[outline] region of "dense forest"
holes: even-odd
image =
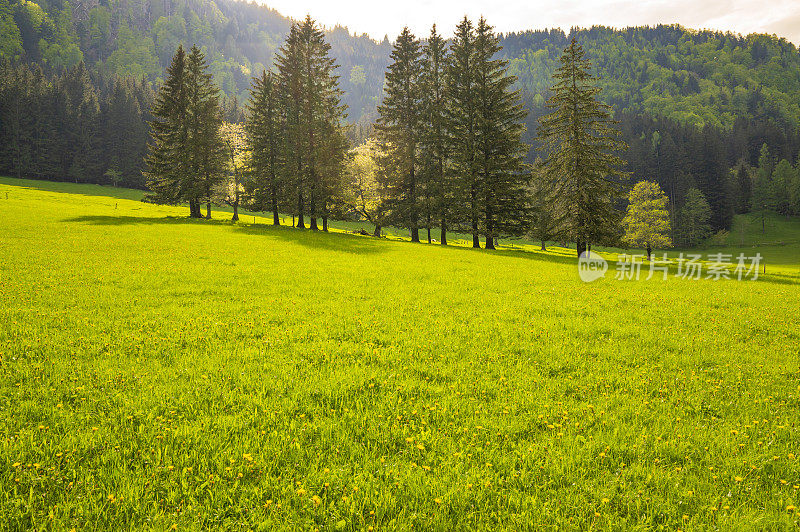
[[[600,99],[612,106],[629,149],[622,154],[635,181],[655,180],[668,195],[674,214],[684,206],[689,190],[698,190],[711,207],[713,230],[728,228],[734,213],[768,209],[786,214],[800,213],[800,174],[796,160],[800,144],[800,55],[794,44],[774,36],[691,31],[674,25],[617,29],[598,27],[570,31],[546,30],[499,35],[500,57],[507,61],[527,112],[523,140],[531,146],[527,161],[533,163],[540,149],[536,135],[538,119],[544,115],[559,57],[572,38],[582,45],[602,88]],[[143,187],[142,160],[149,134],[147,123],[153,100],[178,44],[197,45],[204,53],[216,86],[224,93],[222,103],[228,122],[244,120],[243,106],[253,77],[273,67],[276,54],[291,27],[291,21],[268,7],[237,1],[63,0],[0,0],[0,114],[0,170],[5,174]],[[340,27],[325,30],[350,125],[347,134],[353,146],[360,144],[371,134],[383,92],[392,46],[388,39],[378,42]]]

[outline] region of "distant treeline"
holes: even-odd
[[[526,161],[533,164],[542,153],[536,135],[560,55],[573,37],[582,45],[599,81],[601,101],[612,105],[629,149],[621,154],[635,181],[656,180],[669,197],[673,212],[683,206],[689,189],[698,189],[711,205],[713,229],[729,228],[733,213],[767,209],[790,213],[798,211],[792,193],[800,141],[800,54],[791,42],[772,36],[690,31],[676,25],[615,30],[599,27],[571,31],[545,30],[499,35],[499,56],[508,61],[527,112],[522,140],[531,146]],[[0,171],[8,175],[144,187],[142,159],[148,136],[148,112],[178,43],[196,43],[204,51],[214,83],[222,90],[221,103],[227,121],[240,122],[252,77],[275,66],[275,56],[292,23],[268,7],[233,1],[184,0],[69,3],[58,0],[0,0]],[[343,27],[323,31],[338,65],[336,69],[350,127],[345,132],[352,146],[361,145],[372,133],[393,45],[351,35]],[[761,160],[764,145],[778,177],[768,183],[774,201],[755,200]]]
[[[130,77],[112,79],[108,84],[93,78],[82,62],[58,74],[46,74],[39,65],[15,64],[0,60],[0,172],[11,176],[74,182],[104,184],[132,188],[146,188],[142,172],[145,149],[150,136],[149,123],[155,95],[150,84]],[[234,99],[224,98],[221,103],[224,115],[234,121],[242,117]]]

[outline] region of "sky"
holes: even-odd
[[[689,28],[731,31],[745,35],[752,32],[776,34],[800,45],[800,0],[517,0],[326,0],[257,0],[294,19],[302,18],[308,13],[324,26],[344,25],[355,34],[366,33],[380,41],[386,34],[392,41],[406,24],[418,37],[429,34],[431,24],[435,22],[441,34],[451,35],[455,25],[465,14],[476,20],[481,14],[500,32],[559,27],[567,31],[574,26],[585,27],[596,25],[618,27],[678,23]]]

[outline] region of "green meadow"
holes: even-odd
[[[800,524],[800,220],[769,218],[762,235],[760,218],[745,217],[703,253],[762,253],[767,271],[756,280],[613,280],[614,262],[605,280],[581,283],[572,250],[555,247],[541,253],[536,243],[502,241],[497,252],[405,242],[398,231],[385,240],[348,234],[364,224],[335,224],[331,234],[268,225],[269,217],[249,214],[235,225],[218,209],[214,221],[188,219],[188,209],[141,203],[138,192],[95,186],[0,179],[0,530],[208,529],[407,530],[487,529],[796,530]]]

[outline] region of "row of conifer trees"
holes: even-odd
[[[353,156],[345,134],[345,114],[334,61],[322,30],[309,18],[293,25],[275,61],[275,70],[254,77],[242,128],[223,127],[219,99],[201,51],[195,46],[187,54],[179,46],[153,107],[152,139],[146,160],[146,177],[154,201],[173,203],[189,202],[192,217],[202,217],[201,204],[217,201],[221,192],[236,209],[241,199],[253,210],[272,211],[274,224],[280,224],[280,212],[293,215],[296,226],[327,230],[328,217],[362,215],[379,227],[390,224],[407,228],[413,241],[420,241],[420,229],[426,229],[429,243],[437,227],[441,244],[446,244],[448,231],[471,233],[474,247],[480,247],[481,234],[490,250],[499,236],[532,234],[544,240],[560,238],[582,243],[603,240],[614,233],[619,219],[615,204],[624,174],[618,170],[622,162],[614,153],[624,148],[607,107],[597,102],[597,90],[580,46],[573,42],[564,55],[549,104],[553,112],[542,120],[538,138],[546,150],[533,168],[524,162],[529,149],[521,140],[526,112],[500,52],[499,38],[482,17],[475,26],[465,17],[448,43],[434,27],[423,44],[406,27],[393,45],[392,61],[386,73],[384,97],[370,144],[376,167],[371,186],[355,186],[348,162]]]

